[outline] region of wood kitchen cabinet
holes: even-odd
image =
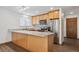
[[[23,48],[24,48],[29,51],[38,52],[45,52],[52,51],[53,47],[54,39],[54,35],[52,34],[44,36],[40,36],[34,35],[26,34],[15,32],[13,32],[12,35],[12,42],[17,45]]]
[[[32,16],[32,24],[39,24],[39,16]]]
[[[54,19],[54,15],[53,11],[50,11],[49,14],[49,19]]]
[[[31,51],[39,51],[40,53],[42,46],[41,48],[42,44],[41,46],[41,39],[37,37],[39,36],[37,36],[29,35],[28,38],[29,38],[28,41],[28,49]]]
[[[38,16],[32,16],[32,24],[39,24],[39,21],[42,20],[46,20],[47,22],[48,18],[48,13],[44,13],[46,14],[36,15]]]
[[[42,14],[40,15],[39,16],[39,20],[43,20],[43,14]]]
[[[54,17],[54,19],[59,19],[59,10],[55,10],[53,13]]]
[[[57,10],[53,10],[48,12],[49,13],[39,14],[41,15],[32,16],[32,23],[35,24],[39,24],[39,21],[42,20],[47,20],[45,21],[51,20],[55,20],[59,19],[60,15],[59,16],[60,12],[59,14],[60,10],[58,8]]]
[[[17,33],[13,32],[12,35],[13,44],[14,43],[17,45],[26,49],[27,47],[27,39],[28,39],[27,35],[21,33]]]
[[[50,11],[49,14],[49,19],[53,20],[58,19],[59,19],[59,10],[52,10],[54,11]]]
[[[48,13],[44,14],[43,15],[43,20],[48,20]]]
[[[41,14],[39,18],[41,20],[48,20],[48,13],[44,13],[46,14]]]
[[[45,51],[52,51],[52,48],[53,44],[52,46],[54,39],[53,41],[54,37],[54,36],[51,35],[43,37],[36,36],[30,35],[28,35],[28,49],[31,51],[36,52],[40,51],[39,52],[43,51],[47,52]]]

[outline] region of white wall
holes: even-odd
[[[8,29],[13,29],[20,28],[19,23],[19,19],[20,15],[17,13],[11,11],[7,9],[0,7],[0,44],[3,43],[10,41],[11,41],[10,36],[10,32],[9,34]]]

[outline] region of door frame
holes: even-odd
[[[76,30],[76,34],[78,35],[77,31],[78,32],[78,17],[76,16],[69,16],[71,17],[66,17],[66,38],[68,38],[67,35],[67,18],[77,18],[76,21],[77,19],[77,25],[75,26],[77,26]],[[77,36],[76,37],[75,39],[77,39]]]

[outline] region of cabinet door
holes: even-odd
[[[43,20],[43,15],[40,15],[39,18],[39,20]]]
[[[37,14],[36,19],[37,17],[36,24],[39,24],[39,15],[38,16]]]
[[[14,42],[15,44],[24,48],[27,48],[27,35],[19,33],[14,33],[12,34],[13,38],[12,36],[13,40],[13,44]]]
[[[49,18],[48,17],[48,13],[40,15],[39,19],[40,21],[39,22],[43,20],[45,20],[47,22]]]
[[[27,48],[27,35],[23,34],[18,34],[18,40],[17,41],[18,45],[24,48]]]
[[[40,15],[40,18],[38,19],[43,20],[48,20],[48,13]]]
[[[38,52],[36,51],[41,51],[42,46],[40,37],[36,36],[29,35],[28,38],[28,50]]]
[[[32,16],[32,24],[38,24],[39,22],[39,16]]]
[[[43,15],[43,20],[48,20],[48,13],[47,13]]]
[[[35,24],[36,22],[36,17],[34,16],[32,16],[32,24]]]
[[[57,10],[53,12],[54,18],[55,19],[59,19],[59,10]]]
[[[14,33],[13,31],[12,36],[12,42],[16,44],[17,44],[17,33]]]
[[[49,19],[53,19],[54,18],[54,14],[53,11],[50,11],[49,14]]]
[[[52,10],[54,11],[50,11],[49,14],[49,19],[53,20],[58,19],[59,19],[59,10]]]

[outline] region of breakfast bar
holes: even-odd
[[[45,32],[33,31],[23,30],[19,30],[17,31],[13,31],[12,34],[12,42],[17,45],[23,48],[32,52],[45,52],[52,51],[53,47],[54,35],[54,33],[49,32]]]

